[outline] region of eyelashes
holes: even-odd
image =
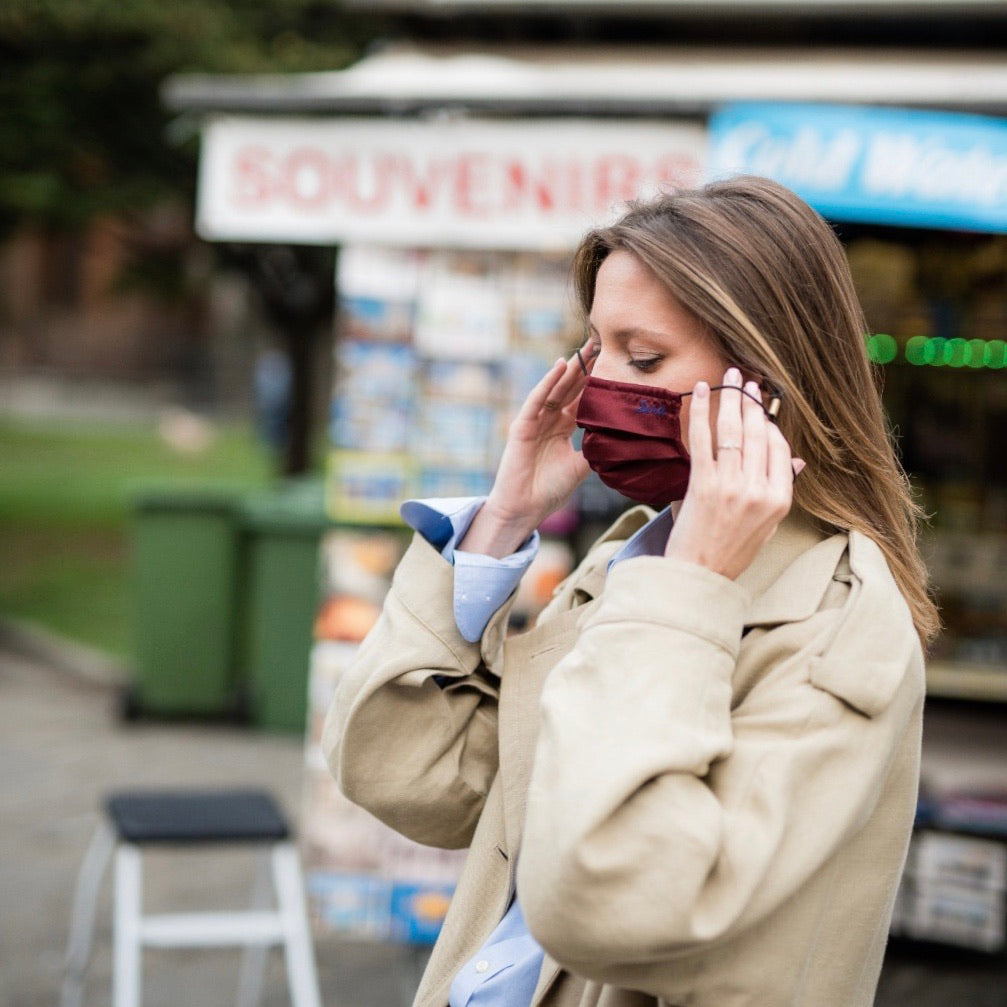
[[[637,357],[627,356],[623,365],[640,373],[649,373],[655,370],[666,358],[661,354],[654,355]],[[593,339],[574,351],[584,374],[588,374],[587,362],[592,360],[600,355],[602,348],[599,340]]]
[[[647,373],[655,369],[661,363],[662,357],[653,357],[649,358],[632,358],[628,361],[628,365],[634,369],[643,373]]]

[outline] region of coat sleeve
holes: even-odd
[[[418,842],[450,849],[468,846],[497,766],[497,718],[498,678],[488,669],[493,659],[490,650],[499,643],[510,603],[504,605],[489,622],[481,643],[470,643],[460,636],[453,614],[453,569],[433,547],[417,534],[399,565],[380,617],[339,684],[324,727],[322,746],[331,771],[344,794],[394,829]]]
[[[518,891],[529,929],[559,963],[588,978],[645,991],[654,966],[754,927],[800,888],[871,815],[897,750],[919,717],[922,703],[922,660],[905,604],[891,581],[867,596],[854,576],[843,602],[800,623],[773,627],[749,645],[762,655],[761,685],[732,709],[732,686],[749,598],[738,584],[689,563],[643,556],[613,568],[601,604],[586,622],[576,647],[552,672],[543,693],[541,729],[532,774],[518,876]],[[900,829],[907,836],[914,793],[898,809]],[[872,618],[884,631],[864,631]]]

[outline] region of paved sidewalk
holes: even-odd
[[[293,821],[298,821],[303,747],[298,739],[224,727],[118,723],[115,714],[115,690],[94,674],[84,679],[49,661],[14,653],[0,645],[0,1004],[4,1007],[56,1007],[75,877],[95,825],[103,794],[117,787],[139,785],[169,786],[264,785],[276,795]],[[315,946],[325,1007],[393,1007],[410,1002],[420,963],[406,948],[320,939]],[[255,865],[250,852],[155,852],[145,857],[148,906],[155,909],[222,908],[247,904]],[[172,951],[144,952],[144,1007],[210,1007],[234,1003],[240,951]],[[111,886],[107,877],[99,908],[85,1003],[89,1007],[110,1003]],[[281,954],[275,950],[270,956],[263,1006],[274,1007],[289,1004]]]
[[[272,790],[296,823],[301,796],[301,740],[235,728],[184,725],[122,724],[115,717],[115,689],[92,663],[86,675],[74,674],[58,653],[35,649],[35,657],[16,652],[0,635],[0,1003],[4,1007],[55,1007],[75,876],[96,822],[101,798],[111,788],[136,785],[263,785]],[[915,948],[889,954],[876,1007],[1007,1007],[1007,971],[1003,957],[991,960],[936,951],[924,956]],[[398,1007],[409,1003],[423,960],[401,947],[343,942],[324,936],[315,945],[325,1007]],[[240,906],[246,902],[252,878],[251,855],[195,852],[162,852],[146,857],[149,907],[162,909]],[[239,951],[163,951],[144,954],[145,1007],[212,1007],[234,1003]],[[110,885],[106,884],[99,910],[85,1004],[95,1007],[109,1003],[110,941]],[[288,1005],[281,957],[272,953],[263,1007]]]

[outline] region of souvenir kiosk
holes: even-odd
[[[1002,442],[1007,418],[1007,121],[1007,60],[870,51],[811,58],[806,53],[697,51],[427,53],[409,47],[386,50],[341,73],[292,78],[177,78],[166,91],[170,106],[205,113],[197,228],[209,240],[326,243],[340,246],[328,505],[339,526],[324,543],[322,571],[327,597],[318,618],[311,677],[304,842],[314,906],[320,925],[370,937],[424,942],[436,935],[462,855],[417,847],[388,832],[338,795],[317,749],[320,724],[338,677],[374,619],[405,540],[396,509],[404,498],[485,492],[512,409],[547,365],[581,338],[567,283],[568,253],[583,230],[627,199],[739,170],[774,176],[800,193],[835,223],[846,245],[869,321],[868,342],[907,466],[933,519],[926,545],[947,628],[931,661],[928,686],[936,701],[928,719],[921,823],[894,927],[905,935],[996,951],[1004,946],[1005,809],[1001,705],[1007,698],[1007,484]],[[610,512],[613,500],[590,483],[572,510],[556,519],[551,540],[522,586],[521,618],[530,618],[577,556],[578,533]],[[968,708],[938,709],[940,696],[970,700]]]
[[[395,834],[340,796],[322,760],[319,735],[337,681],[377,615],[406,538],[397,512],[403,499],[478,494],[488,491],[511,414],[552,362],[582,342],[582,328],[569,293],[569,256],[581,233],[631,199],[702,181],[706,130],[698,123],[648,120],[470,118],[444,114],[427,119],[342,118],[338,120],[215,118],[204,126],[198,227],[207,238],[338,243],[335,378],[330,410],[327,509],[338,526],[323,540],[321,570],[325,598],[316,621],[309,687],[306,806],[302,830],[310,895],[319,923],[345,934],[423,944],[437,934],[464,854],[423,848]],[[552,519],[540,554],[524,580],[516,612],[526,622],[542,607],[573,564],[578,530],[617,512],[624,502],[598,483],[590,483],[567,510]]]

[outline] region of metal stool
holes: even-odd
[[[298,857],[286,821],[269,794],[259,790],[228,790],[224,791],[131,791],[115,793],[106,800],[106,816],[93,837],[77,880],[60,1007],[80,1007],[90,949],[98,892],[107,864],[115,852],[113,984],[113,1007],[139,1007],[141,996],[141,948],[244,946],[238,993],[239,1007],[252,1007],[260,998],[267,951],[270,945],[283,944],[291,1001],[294,1007],[320,1007],[315,964]],[[142,915],[142,845],[176,846],[236,843],[267,845],[258,873],[251,910]],[[261,908],[269,905],[270,874],[276,908]]]

